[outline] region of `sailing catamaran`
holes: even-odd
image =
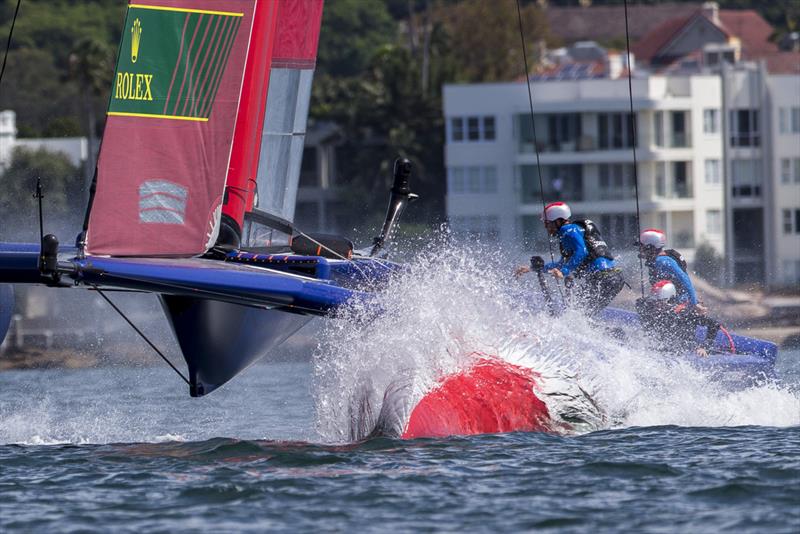
[[[389,238],[405,206],[415,198],[409,187],[410,163],[398,159],[385,224],[367,253],[358,254],[349,240],[336,236],[303,234],[292,224],[323,5],[322,0],[130,0],[119,50],[104,134],[83,229],[74,246],[62,246],[54,235],[42,235],[40,244],[0,243],[0,282],[7,284],[43,284],[56,288],[80,287],[98,291],[113,306],[105,292],[129,290],[157,293],[187,364],[189,393],[197,397],[211,393],[290,336],[315,316],[322,316],[355,299],[368,301],[371,295],[364,288],[380,288],[398,265],[376,257]],[[412,437],[467,433],[547,429],[547,408],[535,395],[536,373],[484,357],[462,373],[443,378],[439,388],[422,398],[397,435]],[[736,336],[739,355],[708,358],[705,363],[757,373],[771,372],[777,351],[773,344]],[[637,319],[627,312],[608,310],[608,321],[632,325]],[[0,286],[0,305],[14,306],[9,286]]]
[[[80,287],[99,290],[127,289],[157,293],[187,362],[191,396],[208,394],[290,336],[312,318],[363,294],[354,287],[383,279],[396,266],[373,257],[353,257],[352,244],[344,238],[298,234],[292,224],[323,5],[322,0],[131,0],[118,56],[104,134],[83,231],[75,247],[61,247],[54,235],[43,236],[41,244],[0,244],[0,281],[8,283],[42,283],[55,287]],[[388,238],[406,203],[414,198],[408,186],[410,165],[401,160],[396,167],[391,207],[381,235],[373,248],[376,253]]]

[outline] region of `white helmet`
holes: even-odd
[[[658,249],[663,248],[666,244],[666,236],[662,230],[652,229],[647,229],[641,232],[639,242],[641,246],[650,246]]]
[[[651,296],[659,300],[668,300],[676,296],[677,292],[674,284],[668,280],[661,280],[652,285],[651,290]]]
[[[549,222],[559,219],[569,219],[571,215],[571,211],[568,205],[562,202],[554,202],[545,206],[542,216],[542,221]]]

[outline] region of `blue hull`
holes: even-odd
[[[286,340],[311,320],[312,316],[285,312],[206,299],[168,295],[160,295],[160,299],[174,334],[180,346],[189,371],[190,395],[196,397],[210,393],[225,383]]]
[[[188,366],[191,396],[205,395],[216,389],[288,338],[314,316],[324,316],[355,299],[368,304],[375,301],[363,287],[381,288],[399,265],[368,258],[342,261],[313,256],[255,254],[247,252],[232,252],[224,259],[180,258],[141,258],[75,257],[74,249],[62,249],[59,265],[61,285],[134,290],[157,293]],[[746,384],[773,377],[777,350],[774,343],[732,334],[736,354],[717,354],[704,358],[686,355],[696,366],[707,369],[724,382]],[[38,271],[39,245],[0,243],[0,283],[55,283],[50,279],[43,278]],[[606,309],[602,318],[613,327],[640,328],[637,314],[623,310]],[[4,337],[13,298],[9,289],[0,289],[0,326]],[[715,341],[715,349],[721,353],[729,350],[728,338],[721,332]]]

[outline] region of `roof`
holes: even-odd
[[[532,75],[530,78],[532,82],[547,81],[575,80],[596,79],[601,79],[606,77],[605,61],[573,61],[563,64],[547,67]]]
[[[548,6],[545,11],[551,33],[559,37],[567,43],[583,40],[592,40],[604,42],[625,36],[624,9],[623,5],[605,6],[594,5],[590,7],[564,7]],[[696,5],[684,3],[662,3],[654,5],[628,5],[629,31],[632,40],[638,39],[663,22],[678,16],[689,16],[697,10]]]
[[[705,14],[703,10],[695,8],[691,14],[674,17],[659,24],[632,46],[632,50],[640,61],[651,62],[697,17],[704,17],[727,36],[737,38],[741,44],[743,59],[757,59],[767,54],[772,54],[778,52],[778,47],[768,40],[775,30],[755,10],[719,10],[718,17],[716,21]]]
[[[800,75],[800,52],[773,52],[775,53],[765,54],[759,58],[766,61],[767,71],[771,74],[796,74]]]
[[[768,40],[774,32],[774,28],[756,12],[752,10],[720,10],[719,15],[721,26],[726,32],[740,39],[742,45],[743,53],[747,55],[754,55],[778,52],[778,46]]]
[[[662,49],[677,36],[684,27],[698,14],[696,10],[692,15],[676,17],[663,22],[642,38],[631,46],[631,50],[639,61],[643,61],[650,62],[657,54]]]

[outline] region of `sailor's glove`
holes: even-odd
[[[544,259],[540,256],[531,256],[530,261],[530,266],[531,270],[535,272],[539,272],[543,270],[545,264]]]

